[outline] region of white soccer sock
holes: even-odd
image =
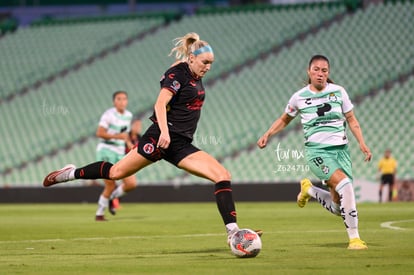
[[[225,225],[227,234],[233,233],[240,228],[238,227],[237,223],[230,223]]]
[[[96,215],[99,216],[103,216],[105,211],[105,210],[108,206],[109,199],[104,197],[102,194],[99,198],[98,203],[98,208],[96,212]]]
[[[322,206],[330,212],[335,215],[340,216],[340,208],[338,204],[333,201],[330,192],[327,191],[323,189],[319,188],[315,186],[311,186],[313,187],[309,188],[308,193],[311,197],[315,198]]]
[[[72,169],[74,170],[70,171],[69,176],[69,180],[74,180],[75,178],[75,170],[77,169]]]
[[[118,186],[112,193],[110,197],[110,199],[119,198],[125,195],[126,193],[123,188],[124,188],[124,184],[122,184]]]
[[[350,178],[346,178],[339,182],[335,189],[340,196],[340,204],[341,214],[345,224],[348,235],[350,239],[359,238],[358,225],[358,215],[356,207],[355,197],[353,187]]]

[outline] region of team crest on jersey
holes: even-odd
[[[143,147],[143,151],[147,154],[152,154],[154,151],[154,145],[151,143],[146,143]]]
[[[181,86],[181,84],[176,80],[174,80],[171,86],[172,89],[177,92],[180,88]]]
[[[324,174],[328,174],[330,170],[328,166],[324,165],[323,166],[322,164],[321,169]]]
[[[330,93],[328,97],[328,100],[332,102],[336,102],[338,99],[336,95],[334,94],[336,93]]]

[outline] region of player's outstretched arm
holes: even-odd
[[[274,135],[283,130],[294,118],[285,113],[283,113],[271,126],[259,139],[257,142],[258,147],[262,149],[262,148],[266,147],[267,144],[269,139]]]
[[[112,139],[116,139],[125,140],[128,138],[128,134],[124,132],[113,134],[108,133],[107,129],[101,126],[100,125],[97,129],[96,134],[97,137],[107,140]]]

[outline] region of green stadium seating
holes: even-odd
[[[292,45],[242,68],[210,85],[210,81],[261,53],[268,53],[273,48],[300,33],[306,31],[303,25],[318,26],[321,22],[343,12],[343,8],[336,8],[330,15],[327,7],[311,9],[307,6],[294,12],[290,10],[268,10],[189,16],[178,22],[161,29],[146,38],[50,84],[2,106],[0,115],[11,119],[3,122],[1,129],[12,129],[2,146],[6,156],[14,156],[13,160],[2,156],[1,168],[15,167],[24,161],[57,149],[57,155],[46,157],[38,162],[31,162],[24,168],[15,170],[7,175],[7,182],[22,182],[18,174],[30,174],[33,182],[38,182],[46,172],[72,161],[80,165],[92,161],[97,139],[91,138],[85,143],[77,144],[65,151],[60,148],[82,138],[93,136],[99,116],[110,104],[110,94],[117,89],[124,89],[130,92],[130,110],[144,115],[144,130],[149,124],[147,119],[158,91],[157,80],[172,60],[166,57],[172,45],[169,40],[190,31],[196,31],[215,48],[216,60],[211,71],[205,78],[207,95],[202,115],[194,141],[195,145],[220,159],[231,172],[235,182],[267,182],[296,181],[305,176],[312,177],[303,158],[279,161],[274,153],[278,145],[293,153],[303,150],[302,131],[297,129],[300,119],[295,119],[284,134],[273,139],[266,149],[259,150],[253,146],[258,138],[283,111],[291,94],[305,84],[307,62],[312,54],[323,53],[331,59],[331,75],[335,82],[345,87],[356,105],[356,113],[364,130],[366,139],[374,153],[374,161],[369,164],[364,164],[357,145],[351,137],[351,150],[354,161],[354,173],[357,178],[375,179],[376,163],[385,147],[391,147],[398,159],[408,160],[401,164],[401,176],[414,177],[409,166],[413,159],[408,150],[413,145],[407,129],[414,129],[410,113],[414,86],[413,77],[400,85],[395,83],[399,77],[413,71],[412,54],[412,36],[408,30],[413,29],[414,22],[408,19],[414,10],[414,5],[410,3],[372,5],[348,15],[342,20],[307,36],[304,40],[297,39]],[[139,181],[145,183],[173,181],[177,183],[204,182],[200,179],[189,176],[165,162],[161,162],[138,173]],[[42,105],[67,107],[69,114],[54,113],[45,115]],[[395,84],[390,91],[378,89],[388,82]],[[258,21],[253,29],[242,22]],[[25,129],[31,129],[34,134],[25,135]],[[397,124],[403,113],[407,119]],[[308,17],[305,25],[301,20]],[[26,111],[22,120],[22,110]],[[20,148],[13,147],[16,142]]]
[[[213,72],[217,71],[217,75],[229,70],[236,65],[274,46],[283,42],[283,38],[277,38],[272,42],[268,39],[263,40],[271,30],[289,31],[293,35],[302,30],[290,30],[304,16],[308,25],[318,25],[325,17],[319,18],[313,13],[305,17],[306,10],[271,11],[251,12],[236,15],[232,14],[224,16],[208,15],[197,17],[186,16],[179,22],[161,30],[140,42],[131,45],[101,59],[97,60],[89,66],[82,66],[79,70],[14,100],[0,110],[0,114],[11,113],[14,118],[10,123],[17,123],[16,120],[21,120],[22,116],[18,111],[25,107],[26,112],[24,124],[37,126],[35,131],[38,138],[26,140],[24,148],[25,154],[17,156],[13,166],[65,146],[69,143],[94,133],[99,116],[110,104],[110,93],[121,88],[130,92],[130,105],[133,111],[137,113],[150,109],[156,97],[158,87],[157,83],[161,74],[172,61],[166,57],[171,47],[170,39],[184,34],[190,30],[197,30],[203,39],[211,42],[216,51],[217,56],[212,75],[207,77],[205,81],[215,77]],[[89,24],[75,24],[67,26],[40,27],[26,30],[38,40],[41,33],[52,37],[57,30],[65,30],[73,28],[73,34],[79,32],[81,37]],[[239,140],[240,135],[237,131],[232,147],[232,152],[247,145],[248,139]],[[240,24],[246,25],[252,21],[261,32],[250,29],[240,28]],[[23,131],[20,127],[13,131],[12,136],[17,137],[24,136]],[[107,23],[92,25],[90,30],[103,29]],[[327,17],[332,17],[344,10],[336,7]],[[243,47],[228,48],[228,45],[247,45]],[[55,110],[62,108],[67,114]],[[238,33],[231,33],[239,28]],[[250,41],[254,41],[253,45],[249,45]],[[223,24],[229,28],[222,28]]]
[[[71,67],[115,45],[120,42],[144,32],[155,26],[161,25],[163,21],[162,18],[150,18],[146,19],[135,19],[104,22],[93,22],[81,24],[74,24],[34,27],[21,28],[12,34],[9,34],[0,41],[0,51],[2,54],[0,65],[4,82],[0,85],[0,98],[4,98],[18,92],[22,89],[32,85],[39,81],[47,78],[52,75]]]

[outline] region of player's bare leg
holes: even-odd
[[[237,224],[236,214],[234,202],[232,195],[231,182],[231,173],[213,157],[204,151],[198,151],[188,156],[178,163],[178,167],[183,169],[192,174],[209,180],[215,183],[215,194],[217,206],[225,224],[228,237],[226,242],[229,242],[231,235],[235,233],[239,228]],[[260,236],[262,236],[263,232],[262,230],[256,230],[256,233]]]
[[[215,183],[215,194],[217,206],[224,222],[228,236],[228,241],[233,233],[237,231],[239,228],[237,224],[236,213],[234,202],[232,195],[231,180],[231,176],[227,169],[224,168],[214,157],[203,151],[198,151],[186,157],[178,163],[178,167],[183,169],[194,175],[208,179]]]
[[[105,185],[104,189],[99,198],[98,203],[98,207],[96,213],[96,218],[95,216],[96,221],[106,221],[104,214],[105,213],[105,209],[108,208],[109,204],[109,198],[111,194],[116,187],[116,182],[113,180],[103,179]]]
[[[136,176],[134,174],[123,179],[121,184],[110,194],[109,201],[109,209],[108,209],[111,214],[114,215],[116,214],[116,208],[120,207],[119,206],[119,199],[125,195],[136,188],[137,184]],[[118,201],[116,204],[117,199]]]

